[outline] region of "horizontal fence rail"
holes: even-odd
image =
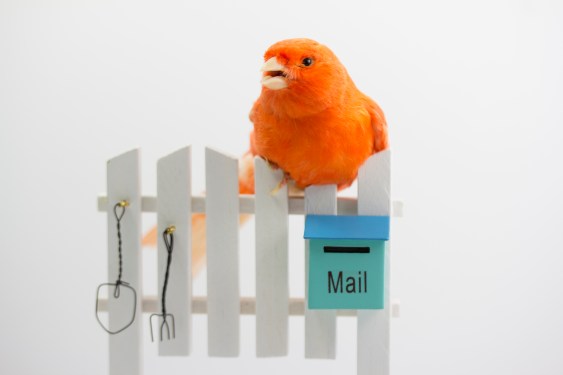
[[[126,200],[131,204],[122,222],[124,279],[137,289],[138,297],[134,308],[137,317],[134,324],[122,333],[110,336],[110,374],[138,375],[142,373],[142,313],[160,313],[163,299],[161,294],[166,270],[170,267],[170,278],[166,298],[167,311],[175,315],[175,339],[159,341],[159,356],[187,356],[192,351],[192,314],[208,315],[208,356],[233,357],[240,355],[240,315],[256,315],[256,356],[261,357],[278,357],[288,355],[288,316],[305,316],[305,358],[331,359],[336,357],[336,337],[337,317],[355,317],[357,321],[357,374],[389,375],[390,317],[399,317],[400,305],[399,300],[391,300],[389,293],[390,273],[390,249],[388,240],[384,249],[385,269],[384,309],[378,310],[309,310],[307,302],[307,285],[304,298],[292,298],[289,294],[288,236],[288,216],[313,214],[348,215],[403,216],[403,203],[390,200],[390,152],[386,150],[373,155],[360,169],[358,177],[358,198],[337,197],[335,185],[309,186],[301,196],[289,196],[287,185],[280,185],[283,175],[280,170],[273,170],[263,159],[255,158],[255,195],[238,195],[238,159],[208,148],[206,152],[206,195],[193,195],[191,191],[191,147],[186,147],[160,159],[157,164],[157,196],[142,196],[140,185],[140,150],[133,150],[108,161],[107,195],[98,196],[97,210],[108,214],[108,274],[111,279],[121,267],[115,252],[117,247],[116,228],[113,206],[118,201]],[[157,213],[158,234],[174,226],[175,244],[173,261],[167,265],[167,247],[160,235],[157,244],[158,296],[142,295],[141,252],[141,213]],[[256,215],[256,297],[239,296],[239,217],[242,213]],[[207,230],[207,296],[192,295],[192,237],[197,235],[192,227],[192,214],[204,214]],[[115,319],[122,320],[131,310],[110,297],[98,301],[97,310],[108,313],[109,327]],[[305,240],[305,257],[308,265],[309,240]]]
[[[304,316],[305,304],[303,298],[289,298],[287,307],[287,311],[290,316]],[[256,315],[256,299],[253,297],[240,297],[240,315]],[[207,298],[204,296],[192,296],[191,310],[192,314],[203,315],[207,314]],[[155,313],[159,311],[159,305],[160,301],[157,296],[145,296],[142,301],[142,313]],[[397,299],[391,302],[392,317],[396,318],[400,317],[400,303]],[[342,317],[357,317],[357,310],[336,310],[337,316]],[[107,299],[100,299],[99,306],[99,311],[107,311]]]
[[[358,205],[357,198],[349,197],[337,197],[337,210],[340,215],[355,215],[358,211]],[[290,215],[305,215],[305,201],[304,196],[290,196],[288,199],[288,210]],[[254,195],[243,194],[239,196],[239,205],[241,214],[255,214],[255,199]],[[141,196],[141,211],[145,213],[157,213],[157,196]],[[192,213],[205,213],[205,195],[192,195],[191,201]],[[404,205],[403,201],[393,201],[391,208],[392,216],[399,218],[404,216]],[[108,200],[106,195],[99,195],[97,199],[97,211],[106,213],[107,209]]]

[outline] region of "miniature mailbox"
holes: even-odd
[[[309,240],[308,309],[384,309],[384,268],[385,247],[389,237],[389,216],[341,216],[307,215],[305,223],[305,232],[304,237]]]

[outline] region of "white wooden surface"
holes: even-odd
[[[143,373],[142,358],[142,329],[143,317],[141,311],[142,291],[141,268],[141,203],[140,180],[140,150],[132,150],[108,161],[107,165],[108,225],[108,282],[116,282],[119,271],[117,229],[117,223],[113,210],[115,203],[126,199],[129,203],[121,222],[123,268],[122,273],[122,281],[127,282],[137,292],[136,316],[133,324],[119,334],[109,335],[109,359],[110,375],[139,375]],[[129,304],[123,303],[125,296],[126,288],[122,288],[123,297],[116,299],[112,297],[112,290],[108,298],[109,329],[113,331],[119,329],[119,324],[130,319],[131,315],[131,308]]]
[[[357,321],[357,375],[390,375],[390,313],[391,309],[389,288],[390,274],[390,254],[388,241],[385,251],[385,281],[384,310],[359,310]],[[373,155],[362,167],[358,176],[358,215],[375,215],[382,216],[391,214],[390,185],[390,151],[386,150]]]
[[[238,258],[239,244],[238,158],[226,156],[211,149],[206,148],[206,182],[207,196],[206,201],[207,253],[208,330],[208,355],[213,356],[228,357],[239,356],[239,321],[240,317],[239,294],[239,262]]]
[[[332,359],[336,357],[336,310],[309,310],[307,307],[308,285],[309,251],[309,241],[306,239],[305,254],[305,273],[306,277],[305,300],[305,357],[309,358]],[[336,185],[321,185],[319,186],[311,186],[305,189],[305,210],[307,214],[337,215]]]
[[[168,356],[189,355],[191,348],[191,326],[192,322],[191,311],[192,286],[191,261],[191,151],[189,146],[160,159],[157,165],[157,189],[158,203],[157,207],[158,245],[158,313],[161,313],[161,305],[162,291],[167,263],[168,254],[162,234],[170,225],[175,227],[173,248],[166,297],[166,305],[167,313],[173,314],[175,326],[175,338],[168,341],[166,332],[162,332],[164,340],[160,341],[160,325],[163,320],[158,320],[158,325],[153,324],[153,333],[155,340],[159,340],[159,355]],[[172,322],[168,319],[171,330]],[[157,322],[156,317],[153,322]]]
[[[262,158],[255,158],[255,227],[256,249],[256,353],[258,357],[286,356],[288,352],[288,318],[289,292],[288,269],[288,192],[287,185],[283,186],[277,193],[272,193],[282,180],[284,173],[280,170],[273,170]]]

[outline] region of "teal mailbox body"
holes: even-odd
[[[384,309],[385,247],[389,237],[389,216],[341,216],[307,215],[305,225],[305,238],[309,240],[308,305],[308,309]]]

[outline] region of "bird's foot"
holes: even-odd
[[[277,195],[278,193],[283,187],[287,185],[290,179],[289,174],[285,173],[284,174],[282,178],[278,184],[270,193],[272,195]]]
[[[280,168],[278,164],[274,162],[269,160],[266,158],[264,158],[264,159],[267,163],[269,167],[273,170],[276,170]]]

